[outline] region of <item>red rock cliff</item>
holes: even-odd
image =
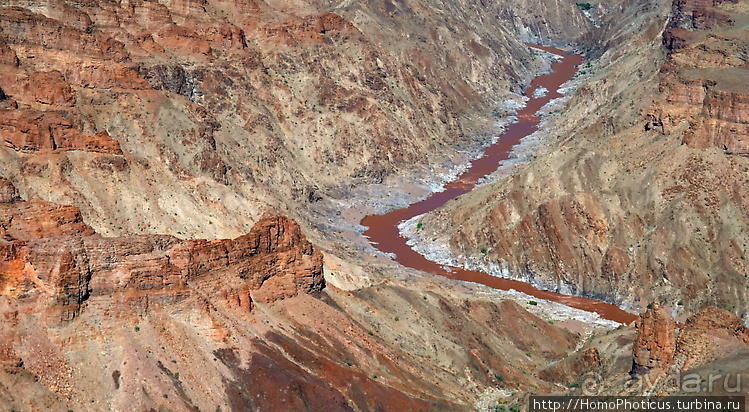
[[[684,370],[699,366],[714,359],[716,353],[726,353],[732,351],[725,348],[736,348],[749,344],[749,333],[738,316],[723,309],[708,307],[688,318],[684,325],[677,325],[672,317],[655,303],[636,322],[637,333],[633,348],[633,365],[630,374],[642,374],[653,368],[674,368]]]
[[[149,304],[177,302],[193,292],[188,283],[200,284],[203,290],[227,300],[227,304],[250,309],[252,301],[270,302],[304,293],[318,292],[326,286],[322,274],[323,256],[305,238],[296,222],[281,216],[272,216],[259,221],[248,234],[234,239],[208,241],[202,240],[180,240],[170,236],[155,235],[106,238],[96,235],[93,229],[84,223],[79,210],[71,206],[59,206],[46,202],[28,202],[19,200],[11,183],[2,179],[3,200],[11,202],[0,203],[0,231],[2,235],[0,271],[0,293],[47,308],[52,316],[64,321],[72,320],[83,309],[90,296],[111,296],[136,313],[147,313]]]
[[[688,1],[680,0],[673,3],[673,15],[663,36],[664,48],[668,51],[669,59],[661,71],[660,88],[668,94],[667,102],[659,102],[652,107],[649,115],[652,120],[650,127],[657,128],[662,134],[668,134],[681,123],[686,122],[689,126],[683,137],[683,142],[691,147],[698,148],[718,147],[730,154],[749,154],[749,93],[745,80],[749,74],[743,59],[734,56],[742,54],[744,50],[730,50],[736,47],[743,49],[736,41],[741,41],[741,35],[729,30],[735,23],[730,14],[713,9],[724,0],[700,1]]]
[[[637,336],[633,348],[633,365],[631,373],[639,373],[654,368],[664,368],[669,366],[673,361],[675,346],[675,334],[676,324],[673,318],[655,302],[636,322]]]

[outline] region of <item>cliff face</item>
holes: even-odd
[[[601,333],[593,337],[574,354],[547,370],[557,372],[565,367],[573,372],[567,382],[577,382],[577,387],[566,392],[570,394],[614,396],[618,395],[641,396],[698,395],[736,395],[744,392],[745,385],[740,377],[749,370],[749,333],[738,316],[725,310],[708,306],[680,323],[655,302],[632,325]],[[569,364],[578,367],[569,369]],[[554,379],[561,379],[558,373]]]
[[[459,261],[482,262],[491,269],[531,281],[542,286],[600,298],[639,310],[653,300],[681,310],[695,311],[709,303],[746,317],[749,312],[748,265],[749,194],[747,182],[745,82],[746,74],[747,3],[733,3],[678,2],[644,5],[635,20],[638,30],[630,32],[613,20],[601,28],[626,42],[611,42],[600,58],[583,68],[581,84],[565,110],[564,119],[552,113],[540,131],[549,144],[510,178],[483,187],[422,220],[424,244],[449,245]]]
[[[624,385],[620,382],[612,383],[611,391],[618,393],[653,393],[661,395],[672,394],[708,393],[714,395],[723,395],[741,392],[740,376],[747,368],[746,355],[749,351],[748,333],[740,318],[728,311],[712,307],[705,308],[687,319],[685,323],[677,325],[672,317],[655,304],[642,314],[636,325],[637,329],[633,352],[632,378],[628,384]],[[713,380],[721,379],[719,384],[698,385],[706,376],[713,376]]]
[[[683,135],[683,142],[691,147],[699,148],[718,147],[730,154],[749,155],[749,91],[744,80],[747,74],[745,56],[748,47],[744,44],[745,34],[742,30],[743,14],[734,15],[734,10],[742,12],[742,3],[717,1],[707,2],[674,2],[674,15],[663,35],[664,46],[669,52],[669,60],[663,67],[659,86],[667,96],[665,101],[654,105],[649,116],[652,120],[652,126],[665,135],[684,123],[689,125]]]
[[[285,217],[270,217],[259,221],[248,234],[232,239],[208,241],[202,240],[181,241],[173,237],[152,235],[111,238],[100,237],[83,221],[76,207],[55,205],[45,202],[30,203],[11,197],[10,202],[0,204],[4,219],[1,230],[4,235],[1,290],[5,296],[15,299],[19,305],[32,307],[54,319],[64,322],[73,320],[85,307],[88,299],[108,296],[118,303],[118,310],[124,314],[137,313],[146,316],[150,305],[176,304],[193,293],[187,285],[191,283],[210,296],[224,299],[226,304],[251,310],[253,300],[267,303],[305,293],[319,292],[325,285],[322,275],[322,254],[306,240],[297,224]]]
[[[667,368],[673,362],[676,343],[675,333],[676,323],[671,315],[666,312],[656,303],[639,317],[635,325],[637,334],[633,347],[633,367],[631,373],[636,374],[641,373],[653,368]]]

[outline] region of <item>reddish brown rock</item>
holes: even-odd
[[[0,203],[10,203],[16,200],[19,200],[20,198],[16,189],[14,185],[7,179],[3,177],[0,177]]]
[[[346,20],[336,14],[328,12],[325,12],[304,17],[291,18],[279,25],[270,24],[262,28],[264,38],[271,39],[279,43],[290,46],[296,46],[302,44],[324,43],[325,36],[347,36],[361,34],[355,26]]]
[[[245,49],[246,41],[244,30],[232,24],[216,22],[212,24],[203,24],[195,27],[195,31],[199,36],[207,41],[212,49],[235,50],[241,50]]]
[[[63,206],[41,201],[30,202],[22,201],[15,201],[11,203],[0,203],[0,232],[5,236],[6,240],[17,240],[26,241],[57,236],[74,235],[90,236],[95,234],[94,230],[84,222],[79,209],[72,206]],[[3,192],[13,195],[16,188],[9,188],[4,183]],[[13,200],[19,200],[17,196]]]
[[[695,330],[710,331],[716,333],[723,333],[727,335],[739,338],[743,336],[745,329],[743,322],[738,316],[726,310],[713,307],[708,307],[687,319],[684,330]]]
[[[28,95],[33,100],[42,104],[66,106],[71,107],[75,104],[76,96],[69,83],[67,83],[59,71],[51,71],[49,72],[36,72],[31,74],[22,87],[24,93]]]
[[[633,347],[633,365],[630,374],[639,374],[653,368],[667,368],[673,360],[675,348],[675,334],[676,324],[672,316],[660,307],[658,303],[653,303],[651,307],[644,313],[640,317],[636,322],[637,335]]]
[[[688,319],[676,338],[674,333],[676,326],[673,318],[655,304],[639,318],[636,324],[637,336],[633,348],[633,366],[630,374],[639,374],[656,367],[663,368],[671,366],[681,370],[685,370],[701,365],[713,358],[713,353],[722,351],[731,346],[747,344],[747,330],[738,316],[725,310],[712,307],[706,308]]]
[[[17,67],[19,64],[19,60],[14,50],[7,45],[3,37],[2,30],[0,28],[0,64],[11,65],[9,66]]]
[[[717,146],[732,154],[749,154],[749,95],[739,93],[717,90],[709,90],[700,102],[702,109],[699,115],[694,116],[689,129],[684,135],[683,142],[691,147],[702,148]]]
[[[663,43],[665,48],[669,50],[676,50],[684,48],[695,36],[692,32],[681,28],[674,27],[666,30],[663,34]]]
[[[143,1],[135,1],[130,4],[132,4],[132,13],[133,17],[137,22],[139,26],[144,28],[151,32],[173,23],[171,11],[163,4],[157,2]]]
[[[694,1],[680,0],[673,3],[673,15],[668,28],[663,35],[664,47],[670,52],[670,57],[661,69],[660,89],[667,94],[667,104],[657,103],[651,109],[647,129],[654,129],[663,134],[670,134],[681,122],[689,122],[689,127],[682,137],[683,143],[694,148],[720,147],[729,154],[749,154],[749,98],[745,84],[747,74],[743,60],[729,59],[727,55],[744,53],[740,51],[729,52],[725,48],[740,47],[729,35],[718,43],[704,39],[705,34],[729,21],[730,15],[711,8],[724,1]]]
[[[93,31],[92,33],[65,25],[61,22],[21,7],[13,7],[0,8],[0,28],[3,32],[7,43],[40,46],[48,49],[67,50],[74,50],[91,56],[104,57],[119,62],[128,58],[122,43],[104,35],[99,31]]]
[[[692,14],[692,24],[694,29],[699,30],[706,30],[714,28],[719,25],[727,23],[730,18],[729,14],[709,8],[696,8]]]
[[[64,322],[74,320],[91,296],[109,296],[130,312],[147,313],[149,305],[175,303],[190,295],[186,281],[200,286],[202,292],[224,299],[229,307],[250,311],[254,301],[271,302],[304,293],[319,292],[326,286],[322,275],[323,256],[304,237],[298,224],[286,217],[274,216],[259,221],[248,234],[235,239],[182,241],[170,236],[157,235],[104,238],[96,235],[93,229],[84,223],[79,210],[71,206],[59,206],[46,202],[15,201],[11,203],[0,203],[0,233],[7,244],[0,245],[0,293],[24,300],[37,300],[37,305],[50,317]],[[16,200],[15,188],[4,178],[0,183],[5,199]]]
[[[92,89],[107,89],[126,90],[128,89],[139,90],[149,89],[149,85],[145,80],[139,77],[133,68],[121,64],[115,63],[102,59],[91,59],[75,62],[71,62],[61,69],[65,78],[72,84],[82,87]]]
[[[190,242],[183,247],[174,249],[170,254],[177,265],[183,268],[188,279],[199,278],[211,273],[215,274],[228,272],[238,275],[249,288],[255,291],[253,301],[268,302],[286,298],[301,293],[319,292],[324,286],[324,280],[322,276],[322,254],[311,245],[302,234],[299,225],[284,216],[274,216],[258,222],[248,234],[235,239],[210,241],[199,240]]]
[[[17,151],[33,152],[47,150],[79,150],[104,153],[122,154],[119,142],[113,139],[105,132],[100,132],[93,136],[87,136],[74,127],[73,122],[65,117],[59,112],[43,112],[30,109],[12,110],[0,110],[0,133],[8,146]]]
[[[209,43],[198,35],[196,32],[187,28],[174,25],[158,32],[157,36],[160,44],[178,54],[186,56],[201,58],[211,57],[211,47]]]

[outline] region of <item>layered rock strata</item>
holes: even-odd
[[[150,305],[175,304],[192,293],[189,284],[201,284],[201,290],[223,297],[227,305],[251,310],[253,301],[270,302],[304,293],[320,292],[325,284],[322,274],[323,255],[308,242],[295,222],[283,216],[268,217],[256,223],[248,234],[232,239],[212,240],[182,240],[169,236],[150,235],[113,238],[100,237],[83,221],[79,210],[71,206],[57,206],[43,201],[27,202],[19,199],[12,184],[3,179],[4,202],[0,204],[3,261],[0,288],[4,295],[35,306],[37,311],[47,307],[51,317],[70,322],[82,311],[90,297],[118,296],[125,314],[139,313],[145,316]]]

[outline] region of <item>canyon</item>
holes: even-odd
[[[573,2],[400,1],[254,0],[10,1],[0,5],[0,292],[0,407],[9,410],[491,410],[525,408],[529,394],[658,394],[686,392],[673,376],[749,373],[747,314],[748,102],[745,81],[749,4],[745,1],[602,1],[583,8]],[[360,220],[423,200],[469,167],[520,116],[536,116],[523,93],[535,78],[549,72],[557,58],[524,42],[553,45],[577,52],[584,61],[562,95],[540,110],[541,121],[529,144],[468,192],[406,225],[408,241],[438,267],[466,268],[522,281],[547,291],[596,299],[626,315],[620,322],[516,290],[501,290],[404,267],[366,241]]]
[[[746,320],[749,294],[747,254],[747,173],[749,165],[744,147],[745,99],[743,80],[746,76],[746,4],[742,2],[712,2],[709,7],[699,2],[676,2],[667,6],[673,17],[666,21],[653,21],[651,29],[663,27],[662,37],[654,30],[629,32],[628,40],[610,48],[586,70],[587,79],[571,99],[562,117],[551,115],[542,131],[545,141],[537,156],[515,170],[511,178],[489,183],[419,220],[424,232],[411,234],[425,252],[447,248],[454,251],[452,261],[470,265],[483,265],[492,273],[508,273],[543,288],[605,300],[639,312],[653,300],[684,314],[711,304],[732,311]]]

